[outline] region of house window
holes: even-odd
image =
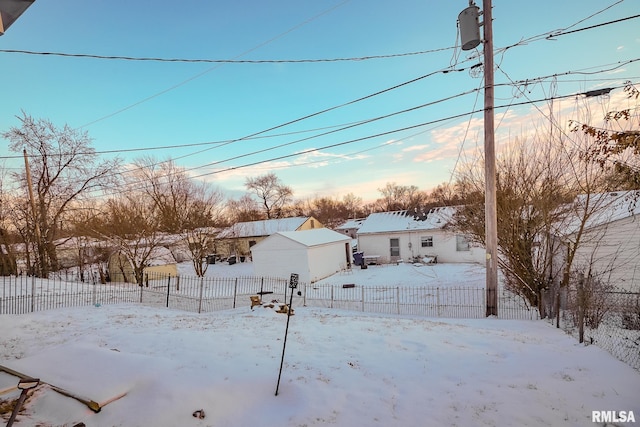
[[[399,239],[397,238],[391,238],[390,241],[390,256],[392,257],[396,256],[394,257],[400,256],[400,252]]]
[[[466,236],[462,235],[456,235],[456,251],[469,251],[470,249],[469,241],[467,240]]]
[[[310,225],[312,229],[315,228],[315,222],[312,218],[310,221]]]
[[[421,247],[433,247],[433,236],[422,236],[421,239]]]

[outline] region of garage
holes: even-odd
[[[352,260],[351,256],[350,237],[326,228],[275,233],[255,245],[251,249],[254,268],[254,272],[257,276],[270,277],[289,278],[292,273],[299,274],[299,282],[312,283],[327,277],[351,266]]]

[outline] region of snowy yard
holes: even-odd
[[[14,426],[73,426],[83,421],[87,426],[301,426],[432,426],[592,426],[592,411],[631,411],[640,420],[640,373],[596,346],[579,345],[574,338],[544,322],[495,319],[444,319],[364,313],[295,305],[295,315],[291,317],[279,395],[275,396],[287,317],[268,308],[243,306],[238,309],[199,314],[135,304],[106,305],[59,309],[20,315],[0,315],[0,364],[100,403],[122,396],[95,413],[76,400],[65,397],[45,385],[38,386]],[[337,274],[315,285],[356,283],[360,286],[396,286],[483,287],[484,267],[473,264],[416,266],[405,264],[354,269],[350,274]],[[253,275],[250,263],[212,265],[207,274],[218,277]],[[0,372],[0,392],[18,383],[16,377]],[[0,399],[16,399],[19,391],[13,390],[0,395]],[[180,274],[191,274],[188,263],[183,265]],[[192,416],[196,410],[204,411],[204,419]]]
[[[4,315],[0,327],[0,364],[100,402],[127,392],[125,396],[94,413],[81,404],[42,385],[29,400],[16,426],[71,426],[83,421],[87,426],[373,426],[479,426],[591,426],[591,410],[640,411],[640,374],[595,346],[582,346],[569,336],[543,322],[492,319],[440,320],[360,314],[334,310],[299,307],[291,318],[279,395],[275,394],[287,317],[270,309],[239,309],[201,315],[134,305],[107,306],[63,309],[16,316]],[[16,383],[16,378],[0,373],[0,390]],[[194,411],[203,409],[204,419],[192,417]],[[0,397],[17,398],[17,391]]]

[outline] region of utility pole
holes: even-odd
[[[492,9],[492,0],[483,0],[484,28],[484,76],[485,80],[484,113],[484,138],[485,160],[485,217],[486,249],[486,316],[497,315],[498,271],[497,206],[496,173],[495,150],[494,107],[494,73],[493,50]]]
[[[484,28],[483,32],[484,52],[484,140],[485,162],[485,236],[486,258],[486,317],[498,314],[497,300],[498,292],[498,248],[497,225],[497,203],[494,118],[494,76],[492,14],[492,0],[483,0]],[[478,9],[474,2],[470,0],[469,7],[462,11],[459,17],[460,32],[462,41],[462,50],[468,50],[472,49],[480,44],[479,34]]]

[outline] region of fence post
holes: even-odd
[[[96,284],[95,277],[92,277],[92,285],[93,283],[92,290],[92,300],[93,306],[96,306],[97,302],[96,289]]]
[[[303,283],[303,306],[307,307],[305,306],[307,305],[306,302],[307,284]]]
[[[34,312],[35,310],[35,275],[32,275],[31,288],[31,312]]]
[[[436,287],[436,305],[437,317],[441,317],[440,300],[439,287]]]
[[[584,293],[584,276],[581,274],[578,281],[577,301],[578,303],[578,317],[579,339],[579,343],[584,343],[584,322],[585,306],[586,300]]]
[[[176,276],[176,291],[179,291],[180,285],[180,276]]]
[[[362,310],[364,313],[365,309],[365,287],[363,286],[361,287],[362,299]]]
[[[166,306],[168,309],[169,305],[170,287],[170,285],[171,277],[169,274],[168,278],[167,289],[167,293]]]
[[[201,277],[200,280],[200,289],[199,300],[198,313],[201,313],[202,308],[203,296],[203,287],[204,277]]]
[[[236,276],[234,286],[233,303],[233,307],[235,310],[236,306],[237,290],[238,281],[238,278]]]
[[[333,308],[334,294],[334,285],[331,285],[330,290],[331,288],[331,301],[330,308]]]
[[[395,289],[397,290],[396,294],[397,304],[397,313],[399,316],[400,312],[400,288],[399,286]]]

